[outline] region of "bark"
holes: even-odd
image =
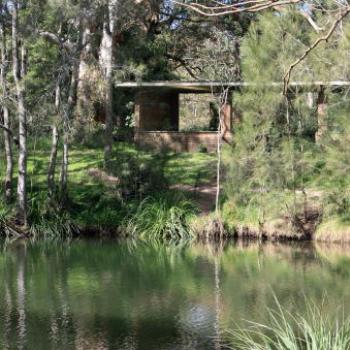
[[[61,206],[65,206],[68,199],[68,178],[69,156],[69,143],[70,123],[73,116],[74,110],[76,104],[76,100],[78,81],[79,70],[81,53],[83,45],[83,35],[81,22],[80,22],[78,31],[79,33],[78,41],[76,47],[70,82],[69,92],[67,102],[67,108],[63,116],[63,156],[62,163],[60,180],[60,184]]]
[[[72,116],[74,109],[74,92],[77,88],[76,76],[78,68],[73,67],[73,70],[71,79],[69,95],[68,99],[67,110],[63,118],[63,150],[61,172],[60,181],[60,185],[61,205],[64,206],[67,201],[68,197],[68,178],[69,156],[69,126]]]
[[[87,93],[88,87],[88,81],[89,65],[88,61],[91,56],[91,52],[92,48],[90,42],[91,30],[88,25],[84,30],[83,37],[83,47],[80,60],[78,85],[77,89],[78,101],[77,106],[78,110],[78,114],[81,118],[81,121],[84,122],[86,118],[86,116],[89,106],[90,101],[88,91]]]
[[[103,28],[103,34],[100,51],[100,61],[105,79],[106,84],[105,97],[105,137],[104,156],[105,168],[109,168],[112,153],[113,137],[113,80],[112,82],[113,74],[114,55],[113,48],[113,36],[115,35],[116,25],[116,17],[118,0],[109,0],[104,19]]]
[[[55,193],[56,188],[55,181],[55,177],[57,158],[58,147],[59,135],[58,126],[58,122],[60,111],[59,112],[60,104],[60,86],[58,82],[56,86],[55,97],[55,107],[56,117],[51,127],[52,131],[52,140],[50,157],[48,171],[48,175],[47,179],[49,196],[52,197]]]
[[[12,49],[13,73],[17,96],[17,107],[19,126],[19,145],[18,168],[17,202],[17,217],[19,225],[27,226],[27,191],[26,187],[27,167],[27,118],[25,102],[25,90],[23,78],[25,74],[25,56],[26,56],[24,47],[22,45],[22,58],[21,63],[19,57],[18,30],[18,5],[16,1],[14,1],[12,11]]]
[[[310,109],[314,107],[314,96],[313,92],[308,92],[306,95],[306,103],[308,107],[309,109],[310,107]]]
[[[12,140],[12,135],[10,127],[10,121],[9,110],[5,102],[2,107],[3,120],[4,126],[4,138],[6,161],[6,167],[4,187],[5,189],[5,198],[8,203],[11,200],[12,196],[13,170],[13,165]],[[6,99],[8,92],[6,76],[7,74],[7,52],[6,45],[5,30],[3,22],[1,22],[0,27],[0,41],[1,59],[0,82],[4,99]]]

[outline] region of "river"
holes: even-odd
[[[235,331],[238,326],[245,326],[247,321],[266,322],[268,318],[268,308],[276,308],[276,299],[283,309],[294,313],[304,313],[310,303],[318,304],[330,317],[340,312],[348,313],[350,309],[350,251],[349,247],[306,244],[248,243],[241,242],[216,245],[183,243],[175,245],[125,241],[78,240],[70,242],[32,242],[28,241],[0,242],[0,349],[158,349],[223,349],[230,340],[228,330]]]

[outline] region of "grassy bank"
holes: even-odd
[[[85,145],[73,146],[70,153],[69,178],[69,200],[67,208],[64,212],[56,211],[48,201],[47,180],[47,172],[50,146],[48,140],[41,139],[31,143],[28,162],[28,195],[30,211],[29,216],[32,234],[54,236],[59,232],[63,235],[77,232],[111,234],[125,232],[137,234],[146,231],[146,223],[142,224],[139,218],[153,217],[147,228],[150,232],[159,232],[166,237],[170,231],[168,225],[176,226],[174,235],[184,236],[184,227],[187,227],[187,218],[192,217],[196,210],[193,200],[195,194],[185,189],[211,182],[215,168],[211,166],[215,159],[213,155],[202,153],[185,154],[163,153],[152,153],[136,149],[133,145],[125,143],[115,143],[113,151],[113,159],[110,165],[110,174],[103,171],[103,147],[99,145]],[[2,202],[0,206],[0,218],[10,218],[15,205],[7,206]],[[4,155],[0,151],[0,181],[3,181],[4,171]],[[56,177],[58,183],[61,159],[59,154]]]
[[[229,232],[234,232],[235,237],[246,238],[274,240],[312,240],[320,242],[339,243],[350,243],[350,223],[349,219],[340,214],[334,214],[328,215],[327,210],[322,199],[318,197],[306,202],[303,194],[299,192],[295,194],[286,192],[284,193],[275,193],[263,194],[261,200],[266,204],[258,203],[251,203],[246,206],[237,206],[233,203],[229,201],[225,202],[223,206],[223,219]]]
[[[163,237],[173,239],[194,236],[221,238],[229,236],[276,240],[314,240],[330,242],[350,242],[350,222],[347,215],[347,204],[345,194],[338,196],[329,190],[340,187],[331,181],[323,182],[324,175],[314,176],[305,181],[303,190],[252,190],[249,183],[236,189],[228,174],[224,173],[224,184],[221,199],[222,210],[219,216],[214,213],[216,156],[205,153],[152,153],[135,148],[132,144],[118,142],[114,144],[113,155],[108,175],[103,169],[103,146],[98,143],[89,143],[72,146],[70,154],[69,179],[69,201],[65,211],[58,210],[48,201],[47,174],[50,145],[49,140],[41,138],[35,142],[31,141],[28,163],[28,195],[30,211],[31,234],[38,236],[65,236],[79,233],[90,234],[132,234],[150,238]],[[2,201],[0,205],[0,223],[9,222],[14,212],[14,203],[9,206]],[[4,155],[0,150],[0,181],[2,182],[5,168]],[[334,204],[339,199],[344,205],[343,211],[337,211]],[[56,176],[57,184],[59,181],[61,154],[59,154]],[[224,159],[226,163],[230,160],[226,153]]]

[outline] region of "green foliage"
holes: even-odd
[[[178,193],[168,192],[164,192],[152,197],[148,197],[142,201],[134,214],[126,220],[125,225],[126,229],[129,234],[147,238],[150,239],[170,239],[174,240],[187,238],[191,238],[191,232],[189,224],[189,220],[194,214],[196,212],[193,203],[188,200],[182,195]]]
[[[0,205],[0,237],[4,235],[5,231],[6,224],[6,220],[8,215],[8,208],[2,205]]]
[[[278,218],[291,217],[297,213],[311,207],[323,212],[323,219],[341,218],[342,222],[350,222],[348,157],[347,146],[348,125],[347,121],[348,110],[346,98],[340,90],[335,93],[327,89],[326,94],[327,111],[324,120],[318,119],[317,110],[318,89],[308,95],[303,91],[294,90],[290,92],[287,100],[281,93],[280,88],[267,88],[264,83],[281,81],[290,63],[299,57],[316,36],[313,30],[297,11],[287,9],[279,15],[272,13],[265,13],[258,16],[258,20],[252,23],[241,45],[242,71],[245,81],[253,82],[257,85],[246,88],[234,95],[235,107],[242,112],[242,122],[235,127],[234,144],[223,156],[226,172],[225,192],[228,198],[224,208],[226,220],[232,223],[250,224],[253,228]],[[334,37],[339,39],[322,45],[316,50],[295,69],[292,76],[293,81],[338,80],[347,80],[347,68],[343,66],[344,56],[349,54],[349,42],[348,38],[349,22],[344,21],[344,35],[337,31]],[[318,143],[314,142],[319,128],[326,130]],[[323,24],[327,16],[321,17],[317,20]]]
[[[290,90],[287,99],[281,94],[281,87],[268,88],[264,83],[281,82],[287,69],[323,31],[316,32],[297,6],[286,6],[255,14],[243,14],[214,18],[204,18],[193,12],[165,1],[140,1],[136,4],[129,1],[119,1],[115,35],[113,81],[196,80],[214,80],[222,82],[242,81],[256,84],[234,92],[234,106],[242,115],[241,122],[234,125],[233,146],[225,148],[223,157],[225,182],[222,202],[227,221],[231,223],[251,223],[255,228],[270,219],[294,215],[311,204],[317,206],[327,220],[339,219],[344,224],[350,222],[350,158],[348,150],[349,137],[347,92],[341,89],[325,91],[328,111],[324,121],[318,119],[316,102],[319,90],[315,88],[307,97],[301,89]],[[28,70],[24,81],[30,146],[28,161],[28,193],[31,206],[30,221],[39,228],[66,221],[68,226],[63,233],[75,230],[74,226],[117,227],[127,214],[154,209],[158,205],[163,213],[171,211],[168,199],[150,199],[174,186],[195,186],[212,182],[215,175],[215,157],[206,153],[203,144],[198,147],[199,153],[193,155],[166,153],[153,154],[136,149],[120,141],[132,141],[134,122],[134,92],[114,90],[112,101],[116,124],[112,131],[116,146],[106,174],[103,168],[104,129],[106,86],[100,65],[102,32],[106,8],[100,1],[85,1],[41,0],[19,5],[19,40],[28,50]],[[46,176],[50,145],[47,135],[53,120],[62,134],[62,118],[67,115],[67,104],[73,65],[79,57],[83,60],[79,62],[83,77],[72,101],[77,102],[69,124],[70,161],[69,178],[69,206],[61,221],[59,210],[48,211]],[[350,74],[348,62],[350,47],[350,20],[345,18],[330,40],[323,42],[294,69],[291,80],[307,82],[314,81],[347,80]],[[322,2],[323,12],[309,6],[312,19],[326,31],[339,8],[332,0]],[[11,66],[7,72],[8,96],[2,96],[10,109],[13,132],[17,135],[16,109]],[[7,47],[10,55],[11,13],[3,12]],[[204,108],[196,110],[196,119],[192,123],[185,118],[184,129],[193,130],[199,127],[197,115],[203,114]],[[58,112],[55,107],[55,91],[57,80],[60,84],[61,107]],[[84,33],[83,52],[76,56],[78,33]],[[327,129],[319,143],[314,142],[322,122]],[[213,113],[209,128],[217,131],[218,113]],[[201,100],[217,107],[218,97],[205,97]],[[1,152],[0,177],[3,178],[4,158]],[[160,221],[168,221],[168,216],[162,213]],[[182,215],[174,209],[173,219]],[[88,173],[94,169],[98,175],[94,177]],[[59,153],[57,169],[62,160]]]
[[[173,199],[171,194],[163,193],[170,185],[194,185],[210,181],[213,175],[211,166],[214,159],[214,155],[197,153],[191,154],[167,154],[146,152],[136,149],[133,145],[121,142],[114,145],[111,173],[112,183],[105,179],[107,175],[103,172],[102,133],[97,132],[86,140],[86,144],[76,145],[71,149],[69,175],[70,180],[69,189],[69,200],[66,210],[62,211],[54,200],[48,199],[46,171],[49,158],[50,140],[47,138],[29,139],[28,179],[30,207],[29,220],[31,224],[31,232],[37,237],[71,237],[82,232],[101,233],[112,235],[120,233],[126,222],[126,218],[133,218],[136,212],[141,211],[140,204],[145,199],[144,206],[154,202],[160,206],[164,213],[171,209],[171,214],[166,220],[172,221],[171,225],[179,227],[179,235],[187,236],[187,218],[195,211],[185,197],[177,193]],[[11,217],[11,207],[1,201],[0,208],[0,215],[3,219]],[[5,167],[0,166],[0,176],[1,182]],[[94,177],[90,174],[90,170],[96,170],[98,175]],[[1,151],[0,162],[2,166],[3,159]],[[59,178],[59,166],[55,177]],[[182,212],[186,219],[182,222]],[[58,163],[62,160],[59,153]],[[189,209],[188,214],[185,210]]]

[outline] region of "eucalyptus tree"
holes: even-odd
[[[53,1],[47,3],[46,9],[49,16],[50,20],[43,23],[42,27],[37,29],[38,35],[43,38],[57,49],[57,57],[56,80],[52,90],[54,98],[54,111],[55,117],[51,127],[52,131],[52,141],[50,159],[47,179],[49,194],[52,196],[56,191],[55,179],[59,132],[61,126],[63,130],[62,145],[63,143],[61,168],[60,173],[59,200],[62,207],[65,206],[69,196],[68,189],[69,152],[72,136],[72,130],[76,112],[78,94],[79,78],[79,73],[81,66],[83,49],[88,45],[88,41],[83,39],[86,32],[86,28],[90,25],[91,12],[95,3],[79,2],[81,3],[69,2]]]
[[[13,156],[12,145],[13,133],[11,130],[10,116],[10,112],[8,106],[8,96],[9,92],[7,78],[8,80],[8,66],[9,58],[8,60],[7,37],[7,29],[5,22],[7,19],[7,11],[6,7],[1,4],[0,7],[0,44],[1,58],[0,81],[1,86],[2,90],[2,114],[4,134],[4,140],[6,160],[6,169],[4,186],[5,188],[5,197],[7,202],[10,202],[12,198],[13,174]]]
[[[12,60],[13,74],[17,98],[17,105],[18,123],[19,135],[18,139],[19,143],[18,158],[18,169],[17,192],[17,215],[18,225],[27,226],[27,187],[26,183],[27,179],[27,157],[28,153],[27,146],[27,114],[25,98],[25,86],[26,64],[26,50],[25,43],[23,39],[21,44],[19,43],[20,39],[19,22],[19,11],[21,3],[16,0],[14,0],[11,5],[12,27]]]
[[[113,85],[114,53],[114,45],[113,40],[116,34],[118,11],[118,6],[119,0],[106,0],[105,9],[103,19],[103,31],[100,49],[100,55],[99,57],[105,81],[105,137],[104,156],[105,166],[107,169],[111,158],[113,139],[113,98]]]

